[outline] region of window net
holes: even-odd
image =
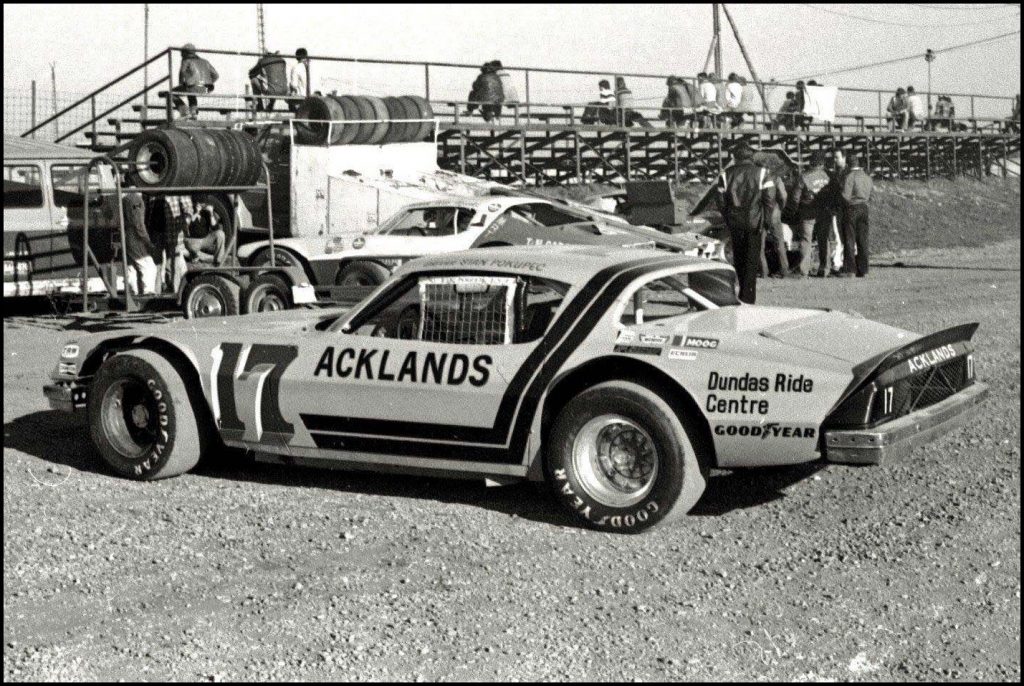
[[[458,276],[454,277],[433,277],[420,280],[419,287],[421,308],[420,329],[420,340],[441,343],[477,344],[507,344],[513,341],[513,307],[518,279],[509,277]]]

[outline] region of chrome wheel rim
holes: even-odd
[[[251,302],[250,312],[272,312],[281,311],[286,309],[286,303],[277,289],[270,286],[265,285],[257,288],[251,297],[250,304]]]
[[[139,459],[151,452],[157,440],[159,411],[154,398],[141,380],[131,378],[120,380],[108,387],[101,401],[101,419],[104,432],[111,446],[127,459]]]
[[[581,487],[590,497],[604,505],[617,508],[628,507],[639,502],[651,492],[658,473],[659,456],[654,443],[649,434],[635,423],[619,415],[608,414],[596,417],[587,422],[578,432],[573,444],[572,455],[573,466]]]
[[[190,293],[187,305],[187,311],[192,318],[199,318],[217,316],[222,316],[226,310],[226,304],[220,293],[211,284],[201,284]]]
[[[140,147],[136,156],[136,170],[139,177],[145,184],[155,184],[160,182],[168,166],[167,156],[163,146],[156,143],[146,143]]]

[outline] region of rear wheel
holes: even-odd
[[[241,299],[242,312],[247,314],[280,311],[291,308],[292,304],[291,290],[283,278],[275,274],[264,274],[254,278],[245,291]]]
[[[236,283],[225,277],[214,274],[205,274],[197,277],[188,283],[182,298],[182,305],[184,316],[190,319],[199,318],[237,315],[239,311],[240,299],[240,287]]]
[[[584,390],[570,401],[558,415],[551,432],[546,463],[547,477],[559,500],[572,511],[583,524],[602,530],[635,533],[682,515],[696,503],[705,488],[705,477],[687,430],[669,405],[661,396],[640,385],[623,381],[609,381]]]
[[[92,441],[106,463],[122,476],[140,480],[150,480],[176,476],[189,470],[196,465],[212,438],[204,423],[199,421],[182,376],[172,363],[157,353],[147,350],[133,350],[109,358],[100,367],[90,390],[88,417]]]
[[[354,262],[342,267],[337,274],[335,282],[337,286],[377,286],[384,282],[390,275],[390,271],[385,267],[379,264],[371,262]]]

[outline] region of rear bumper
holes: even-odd
[[[825,458],[832,462],[855,464],[878,464],[887,459],[892,459],[908,452],[918,446],[928,442],[953,429],[967,419],[989,395],[989,388],[986,384],[977,383],[934,405],[873,428],[864,430],[834,430],[825,432]]]
[[[45,385],[43,391],[52,409],[68,412],[73,412],[77,409],[86,406],[87,391],[84,387],[65,382]]]

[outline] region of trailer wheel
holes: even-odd
[[[385,267],[377,263],[360,261],[348,264],[339,270],[335,280],[336,286],[378,286],[390,277],[390,271]]]
[[[179,370],[160,354],[149,350],[131,350],[109,358],[101,365],[92,384],[88,406],[88,420],[92,441],[106,463],[122,476],[139,480],[153,480],[179,475],[192,469],[213,441],[208,426],[198,418],[186,385]]]
[[[239,314],[240,292],[239,285],[225,277],[214,274],[203,274],[190,281],[186,287],[182,299],[182,305],[184,316],[188,319],[235,315]]]
[[[275,274],[263,274],[253,279],[242,295],[242,312],[246,314],[280,311],[289,309],[293,306],[290,288],[283,277]]]

